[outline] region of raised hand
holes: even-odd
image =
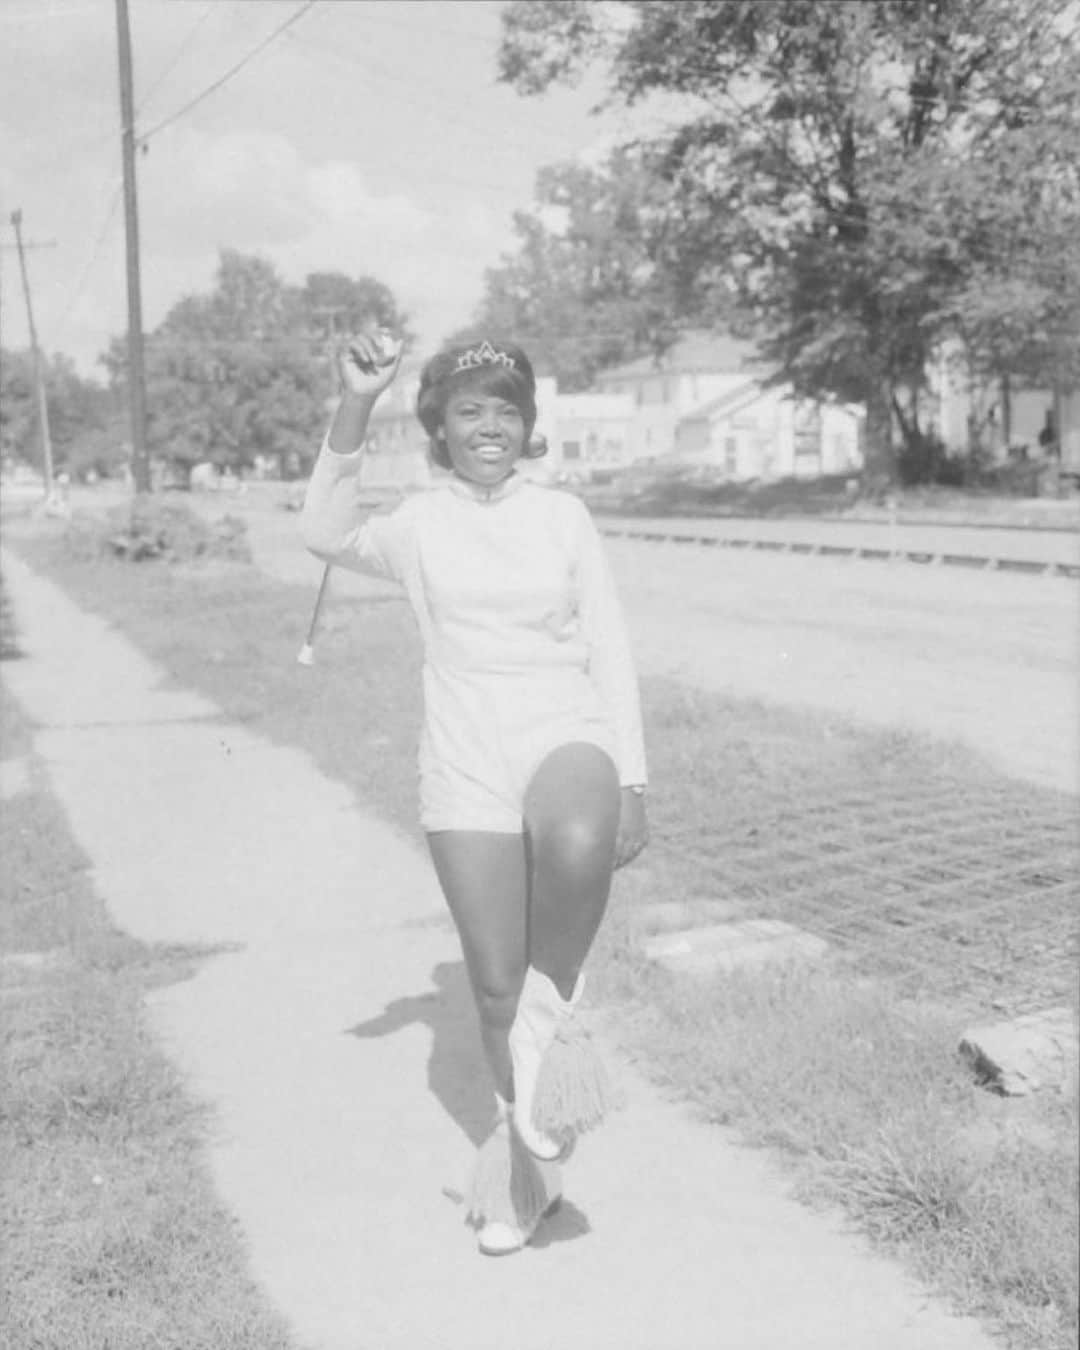
[[[403,344],[383,328],[346,338],[337,355],[337,365],[344,393],[375,399],[395,378],[401,359]]]

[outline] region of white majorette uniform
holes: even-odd
[[[554,748],[574,741],[596,744],[612,757],[623,785],[646,784],[646,770],[637,682],[621,611],[599,534],[583,502],[568,493],[538,485],[515,473],[492,490],[473,486],[456,477],[407,499],[388,514],[364,516],[355,496],[362,451],[337,454],[324,442],[307,490],[301,525],[307,548],[328,562],[402,583],[423,637],[425,718],[419,756],[421,823],[426,830],[476,830],[521,833],[524,794],[535,769]]]

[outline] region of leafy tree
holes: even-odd
[[[893,413],[907,438],[919,437],[919,400],[930,354],[945,335],[959,335],[997,367],[1014,359],[1045,368],[1050,351],[1065,366],[1055,258],[1060,241],[1078,234],[1076,145],[1080,139],[1080,66],[1069,0],[686,0],[630,0],[618,5],[572,0],[515,0],[505,11],[499,74],[523,94],[536,94],[600,61],[607,64],[611,101],[628,105],[664,98],[678,113],[677,130],[649,138],[672,192],[668,220],[673,289],[686,316],[708,320],[732,295],[754,322],[778,376],[809,396],[827,392],[867,404],[872,470],[894,476]],[[1041,295],[1009,284],[1018,276],[1037,282]]]
[[[651,349],[662,349],[674,336],[669,278],[657,261],[663,257],[669,190],[644,153],[628,147],[616,150],[605,164],[596,167],[572,163],[544,168],[538,176],[534,209],[514,214],[517,250],[487,272],[485,296],[472,324],[454,337],[462,340],[493,333],[521,340],[541,369],[556,375],[563,389],[587,388],[598,370]]]
[[[42,358],[54,469],[82,477],[91,469],[101,476],[117,472],[127,457],[124,432],[116,426],[117,408],[114,399],[101,383],[81,377],[69,357],[59,354]],[[0,398],[0,449],[4,454],[41,468],[41,444],[32,356],[29,351],[3,352]]]
[[[40,456],[32,358],[29,351],[16,351],[3,350],[0,368],[0,454],[39,466]]]
[[[305,331],[313,335],[356,332],[371,324],[387,328],[408,343],[414,339],[407,315],[401,311],[390,289],[372,277],[351,278],[339,271],[308,274],[303,286],[292,298]]]
[[[147,342],[148,436],[152,452],[188,469],[202,460],[237,469],[253,464],[256,456],[310,458],[325,415],[325,402],[330,392],[330,336],[374,320],[408,335],[407,323],[387,288],[372,278],[351,279],[336,273],[312,274],[302,287],[288,287],[267,260],[228,250],[222,252],[214,289],[207,295],[189,295],[175,304]],[[123,390],[126,383],[126,340],[116,339],[103,359],[114,387]]]

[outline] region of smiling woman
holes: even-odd
[[[420,812],[437,874],[460,937],[496,1096],[496,1123],[477,1160],[470,1207],[483,1253],[504,1254],[525,1246],[561,1195],[559,1164],[580,1132],[600,1122],[609,1100],[605,1076],[572,1026],[583,987],[582,968],[604,915],[614,868],[636,856],[646,842],[645,763],[637,683],[621,613],[598,533],[579,499],[531,482],[515,471],[519,459],[544,450],[530,440],[536,419],[535,378],[527,356],[517,345],[487,341],[450,347],[431,358],[422,372],[416,408],[436,462],[451,473],[437,488],[410,498],[388,515],[358,520],[354,489],[371,410],[398,367],[380,367],[372,338],[352,339],[339,358],[343,395],[309,485],[303,518],[307,546],[327,561],[396,580],[404,586],[424,641],[424,724],[420,755]]]
[[[530,361],[520,348],[506,344],[497,349],[485,341],[472,348],[452,349],[433,358],[425,368],[418,397],[417,413],[430,439],[431,458],[437,465],[476,485],[491,488],[512,474],[517,459],[537,453],[530,439],[536,421],[535,380]]]

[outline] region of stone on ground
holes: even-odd
[[[1076,1016],[1071,1008],[1061,1007],[1024,1015],[1011,1020],[972,1028],[965,1033],[959,1044],[960,1053],[970,1064],[981,1083],[1007,1096],[1020,1096],[1044,1089],[1075,1090],[1080,1049]]]
[[[642,947],[648,959],[675,973],[704,974],[819,959],[826,952],[828,945],[824,940],[782,921],[763,919],[748,919],[740,921],[660,934],[646,940]]]

